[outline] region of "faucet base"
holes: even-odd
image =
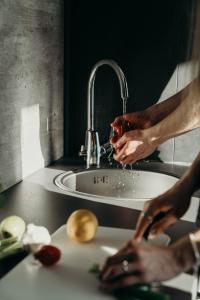
[[[98,132],[94,130],[87,130],[86,133],[86,138],[87,156],[87,168],[89,168],[92,166],[100,167],[100,146]]]

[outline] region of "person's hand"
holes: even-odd
[[[115,134],[114,137],[112,137],[110,141],[112,144],[117,142],[117,141],[124,133],[125,132],[135,129],[145,129],[150,127],[153,125],[151,121],[150,116],[146,111],[142,111],[140,112],[136,112],[130,113],[120,116],[116,117],[115,119],[111,125]]]
[[[123,135],[113,146],[115,150],[115,155],[113,156],[115,160],[123,164],[128,164],[133,163],[148,156],[153,153],[156,149],[157,145],[149,137],[147,133],[146,135],[146,130],[142,130],[136,129],[138,130],[134,130],[126,132]]]
[[[134,237],[135,241],[140,241],[149,226],[154,223],[151,227],[149,233],[149,237],[152,238],[156,235],[161,233],[171,225],[177,221],[181,217],[182,217],[187,210],[190,204],[191,198],[191,193],[187,191],[187,186],[182,184],[179,182],[169,190],[161,195],[152,200],[145,202],[144,208],[138,220],[136,227],[136,231]],[[161,213],[163,213],[163,217],[159,221],[155,222],[155,218]]]
[[[108,258],[102,270],[101,276],[102,280],[102,288],[110,292],[116,289],[136,284],[143,283],[158,282],[167,280],[188,269],[194,264],[194,253],[188,238],[187,237],[177,243],[169,247],[154,246],[146,243],[139,244],[132,241],[129,241],[126,247],[125,247],[113,256]]]

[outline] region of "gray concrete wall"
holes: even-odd
[[[0,134],[0,184],[6,189],[22,179],[24,177],[63,155],[63,14],[63,0],[0,0]]]

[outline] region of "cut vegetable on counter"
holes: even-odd
[[[51,237],[47,228],[42,226],[38,226],[31,224],[26,225],[23,219],[17,216],[10,216],[1,221],[0,227],[0,237],[1,235],[0,244],[0,261],[6,258],[25,251],[28,253],[32,253],[34,258],[39,261],[42,265],[46,266],[50,266],[56,264],[59,260],[61,256],[61,251],[57,247],[50,245],[51,241]]]

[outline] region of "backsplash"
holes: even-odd
[[[24,177],[55,160],[59,158],[63,155],[63,12],[63,1],[59,0],[35,0],[31,1],[23,0],[16,1],[10,0],[0,0],[0,35],[1,39],[0,50],[0,103],[1,107],[0,112],[0,128],[1,132],[0,143],[0,182],[4,190],[19,181]]]

